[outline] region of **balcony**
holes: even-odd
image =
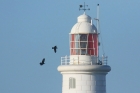
[[[65,57],[61,57],[61,65],[107,65],[107,61],[108,57],[106,56],[99,57],[95,57],[89,60],[80,60],[79,57],[75,58],[69,58],[71,57],[66,55]]]

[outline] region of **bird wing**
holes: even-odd
[[[45,61],[45,58],[43,58],[42,63],[46,62]]]
[[[56,52],[56,47],[54,50],[55,54]]]
[[[42,65],[42,63],[39,64]]]

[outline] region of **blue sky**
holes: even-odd
[[[103,41],[104,48],[105,52],[108,57],[108,65],[110,65],[112,69],[108,74],[106,79],[107,81],[107,93],[138,93],[140,90],[140,75],[138,71],[140,71],[139,64],[140,66],[140,50],[139,52],[140,44],[139,40],[140,30],[140,0],[115,0],[117,1],[109,0],[60,0],[11,0],[0,0],[0,93],[61,93],[62,89],[62,78],[61,74],[57,70],[57,68],[60,64],[60,59],[62,56],[69,55],[69,34],[73,25],[77,22],[77,17],[84,12],[78,10],[80,4],[84,3],[88,4],[91,10],[85,13],[89,15],[93,18],[97,17],[96,16],[96,6],[99,2],[100,6],[100,24],[101,34]],[[55,54],[51,48],[55,45],[59,46],[58,47],[58,52]],[[45,56],[46,62],[44,66],[40,66],[39,63]],[[96,24],[95,20],[93,24]]]

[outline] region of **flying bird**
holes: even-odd
[[[41,67],[42,65],[46,63],[44,63],[45,61],[45,57],[44,59],[43,57],[42,62],[40,62]]]
[[[55,54],[56,52],[57,46],[55,46],[51,48],[54,49]]]

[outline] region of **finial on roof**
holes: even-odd
[[[84,14],[86,10],[90,10],[90,8],[86,9],[86,6],[88,7],[88,5],[86,5],[85,6],[85,1],[84,4],[84,5],[79,5],[79,11],[82,10],[84,10]]]
[[[84,10],[84,15],[86,15],[85,11]]]

